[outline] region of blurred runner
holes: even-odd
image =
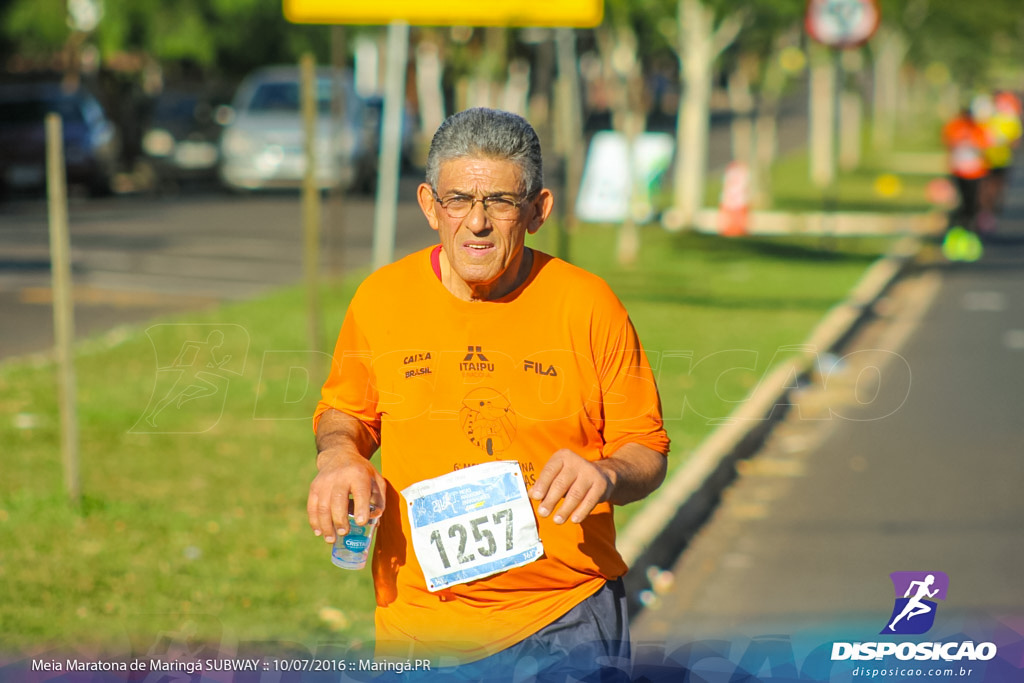
[[[1019,144],[1022,132],[1020,102],[1012,93],[1001,91],[993,97],[984,97],[979,100],[979,112],[974,115],[985,131],[987,139],[985,157],[989,167],[989,174],[982,183],[980,203],[979,226],[981,232],[991,232],[995,226],[995,216],[1001,212],[1009,173],[1013,163],[1015,150]]]
[[[988,164],[985,157],[985,150],[988,145],[988,139],[984,130],[976,121],[970,109],[966,107],[942,129],[943,142],[948,152],[948,166],[959,195],[959,205],[951,212],[943,247],[944,254],[951,260],[976,260],[980,255],[980,243],[976,234],[980,203],[981,183],[988,174]]]

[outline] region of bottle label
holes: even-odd
[[[349,534],[344,537],[343,542],[346,549],[355,552],[362,552],[366,550],[369,544],[369,540],[362,529],[356,527],[351,530]]]

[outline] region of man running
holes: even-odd
[[[612,506],[643,499],[664,480],[668,447],[653,374],[625,309],[602,279],[523,244],[548,218],[555,200],[543,183],[540,142],[533,128],[520,116],[490,109],[472,109],[450,116],[434,134],[427,160],[426,181],[416,190],[419,205],[440,243],[376,271],[358,288],[342,324],[330,373],[314,416],[319,472],[310,486],[307,511],[311,528],[328,542],[347,531],[350,498],[357,524],[369,517],[371,504],[383,510],[373,557],[378,653],[453,658],[470,666],[459,671],[476,681],[532,662],[537,674],[563,680],[629,658],[629,638],[622,576],[627,568],[616,550]],[[368,461],[381,448],[381,471]]]

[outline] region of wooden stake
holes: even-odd
[[[76,405],[76,380],[73,356],[74,320],[70,266],[70,245],[68,225],[67,199],[62,120],[57,113],[49,113],[45,120],[47,155],[47,181],[54,331],[59,380],[59,407],[61,426],[61,448],[66,492],[72,505],[78,507],[81,501],[77,410]]]
[[[309,349],[313,358],[319,358],[320,336],[319,272],[320,254],[320,199],[316,176],[317,88],[314,57],[307,53],[300,60],[301,84],[301,104],[305,136],[305,153],[306,165],[302,190],[302,201],[304,248],[304,271],[307,294],[307,325]],[[314,377],[318,376],[319,367],[310,367]]]

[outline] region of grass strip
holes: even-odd
[[[297,286],[265,298],[131,328],[82,345],[77,356],[84,503],[81,512],[69,508],[62,495],[54,368],[50,363],[20,362],[0,367],[0,629],[2,649],[17,651],[57,646],[114,650],[186,627],[196,640],[284,641],[308,644],[327,641],[357,645],[372,638],[373,593],[369,572],[342,571],[330,565],[327,545],[311,536],[305,518],[305,495],[314,470],[309,416],[317,397],[324,357],[305,351],[304,294]],[[820,320],[888,244],[887,240],[730,239],[645,228],[639,260],[631,269],[614,265],[615,229],[589,225],[574,236],[573,261],[604,276],[627,305],[658,374],[675,467]],[[362,273],[324,288],[325,348],[331,348],[346,305]],[[620,525],[636,506],[626,506],[620,513]]]

